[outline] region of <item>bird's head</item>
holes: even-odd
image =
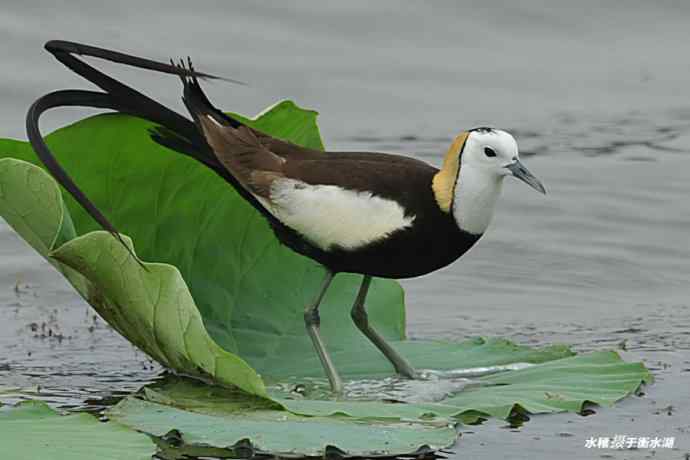
[[[499,179],[511,175],[526,183],[536,190],[545,195],[546,191],[543,185],[524,165],[519,158],[517,143],[513,136],[506,131],[484,127],[469,130],[460,157],[460,168],[466,167],[475,169],[478,174],[485,174]]]
[[[503,180],[506,176],[513,176],[523,181],[541,193],[546,193],[543,184],[520,162],[517,144],[513,136],[503,130],[481,127],[464,132],[457,136],[449,148],[440,171],[434,176],[432,187],[437,203],[442,211],[453,214],[460,228],[470,233],[482,234],[490,222],[496,200],[500,192]]]

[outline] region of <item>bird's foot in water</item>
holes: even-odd
[[[457,378],[474,379],[504,372],[523,369],[534,366],[533,364],[524,362],[515,363],[482,367],[464,368],[442,370],[426,369],[419,371],[420,378],[428,380],[433,378],[440,379],[453,379]]]
[[[293,398],[301,398],[321,400],[332,400],[333,398],[345,400],[374,401],[382,400],[406,402],[410,403],[439,402],[468,389],[486,386],[495,384],[480,380],[478,376],[485,375],[488,368],[482,368],[483,373],[474,368],[445,371],[422,369],[414,371],[414,378],[400,375],[396,375],[380,379],[365,379],[347,380],[343,382],[343,389],[341,393],[334,393],[326,378],[300,378],[298,382],[286,383],[274,386],[270,391],[277,395],[281,394]],[[505,366],[501,366],[501,370],[493,369],[495,373],[506,370]],[[469,374],[474,374],[471,379],[465,376]]]
[[[407,363],[403,361],[402,363],[398,363],[394,365],[396,373],[401,377],[413,380],[424,380],[425,378],[423,373],[418,371]]]
[[[351,400],[383,400],[405,402],[409,403],[440,402],[453,395],[463,391],[470,387],[482,386],[484,383],[476,380],[464,378],[440,378],[420,372],[420,378],[413,379],[397,376],[373,380],[353,380],[345,383],[344,398]]]

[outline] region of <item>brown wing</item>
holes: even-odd
[[[263,197],[267,197],[272,181],[284,175],[282,171],[286,160],[267,149],[259,141],[254,131],[244,125],[238,128],[220,125],[212,117],[201,115],[199,119],[203,134],[217,158],[246,189]]]
[[[245,189],[263,198],[270,199],[271,184],[282,178],[290,178],[314,185],[334,185],[348,190],[367,191],[380,196],[396,199],[417,190],[431,191],[431,182],[437,169],[424,162],[412,158],[391,154],[359,152],[323,152],[302,147],[270,136],[243,125],[227,117],[210,104],[196,80],[182,77],[184,85],[184,101],[202,134],[220,162]]]
[[[396,199],[407,194],[406,190],[431,189],[432,178],[438,170],[424,162],[409,157],[380,153],[356,152],[322,152],[308,149],[263,135],[243,126],[236,128],[220,125],[210,118],[200,117],[203,133],[221,163],[251,192],[268,199],[272,182],[281,178],[295,179],[312,185],[333,185],[349,190],[368,191],[375,195]]]
[[[286,159],[315,160],[319,160],[324,158],[324,154],[346,156],[351,160],[362,160],[378,162],[401,163],[401,162],[413,164],[430,166],[427,163],[410,157],[393,154],[383,153],[361,152],[324,152],[320,150],[307,148],[293,143],[276,138],[256,130],[252,130],[256,135],[262,145],[273,153]]]
[[[286,159],[308,159],[319,158],[323,153],[322,151],[308,148],[286,141],[276,138],[262,132],[252,129],[260,143],[264,147],[275,154]]]

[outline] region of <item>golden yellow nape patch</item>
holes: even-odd
[[[454,139],[445,156],[441,170],[433,177],[432,186],[435,198],[441,210],[447,213],[450,211],[460,166],[460,157],[466,141],[470,132],[463,132]]]

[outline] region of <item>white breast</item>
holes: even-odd
[[[293,179],[278,179],[271,186],[270,203],[261,198],[262,204],[280,221],[295,230],[318,247],[327,250],[333,246],[337,246],[347,249],[354,249],[383,238],[397,230],[403,229],[412,225],[415,216],[405,216],[405,211],[397,202],[372,195],[371,193],[348,190],[332,185],[312,185]]]
[[[459,177],[454,196],[453,207],[453,214],[459,227],[466,232],[478,235],[484,233],[492,219],[497,199],[502,189],[503,176],[498,176],[482,169],[469,165],[463,165],[460,169]]]

